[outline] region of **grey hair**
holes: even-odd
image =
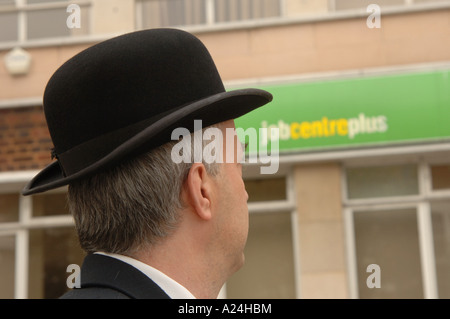
[[[174,163],[171,157],[172,148],[180,141],[172,141],[141,155],[123,162],[115,167],[70,184],[68,194],[68,205],[74,219],[81,247],[88,253],[99,251],[130,255],[138,250],[152,245],[169,235],[179,222],[181,217],[179,213],[184,204],[180,197],[182,186],[193,163]],[[200,134],[191,134],[192,142],[191,154],[194,159],[194,144],[200,142],[203,148],[212,141],[205,141]],[[217,175],[219,171],[218,163],[203,163],[208,173],[213,176]]]

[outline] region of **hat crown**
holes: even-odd
[[[195,129],[194,121],[200,118],[204,127],[239,117],[271,101],[273,96],[268,92],[260,89],[248,88],[226,92],[216,67],[206,47],[194,36],[186,32],[173,29],[154,29],[131,33],[102,42],[81,52],[62,65],[49,80],[44,95],[44,110],[55,149],[51,152],[57,159],[42,170],[23,189],[22,194],[28,195],[59,187],[108,169],[127,159],[131,158],[171,141],[173,130],[178,127],[186,128],[192,133]]]
[[[153,29],[128,34],[105,41],[86,49],[69,60],[59,68],[48,82],[44,95],[44,109],[49,129],[57,155],[87,141],[150,118],[156,118],[182,106],[221,92],[225,91],[222,81],[212,58],[203,43],[194,36],[184,31],[172,29]]]

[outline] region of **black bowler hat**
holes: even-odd
[[[239,117],[271,101],[273,95],[263,90],[249,88],[226,92],[213,60],[201,41],[189,33],[174,29],[153,29],[129,33],[97,44],[81,52],[62,65],[49,80],[44,95],[44,111],[54,147],[52,155],[58,159],[45,168],[29,182],[22,192],[25,195],[42,192],[59,187],[112,166],[123,160],[171,141],[171,131],[179,126],[194,131],[194,119],[202,120],[202,127]]]

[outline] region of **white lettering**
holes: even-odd
[[[68,17],[66,21],[66,24],[69,29],[80,28],[81,28],[81,9],[79,5],[75,4],[70,4],[67,8],[66,12],[71,13]]]
[[[73,264],[71,264],[67,267],[66,272],[73,272],[73,273],[69,275],[66,281],[66,283],[67,287],[71,289],[75,288],[79,288],[81,287],[80,282],[80,273],[81,271],[79,265]]]
[[[366,21],[366,23],[367,27],[372,29],[375,28],[381,28],[381,9],[379,5],[375,4],[369,4],[367,8],[367,13],[371,13],[368,17]]]
[[[372,272],[372,274],[368,276],[367,280],[366,281],[367,287],[371,289],[374,288],[380,288],[381,286],[381,269],[379,265],[375,264],[371,264],[367,266],[366,272]]]

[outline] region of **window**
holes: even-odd
[[[438,292],[440,298],[450,298],[450,200],[444,200],[440,201],[433,201],[431,204],[431,210],[433,233],[434,252],[436,260],[436,269]]]
[[[347,166],[344,172],[344,200],[346,221],[349,231],[348,237],[350,277],[352,281],[352,293],[354,297],[367,298],[450,298],[450,290],[450,163],[446,162],[426,163],[428,162],[373,166]],[[370,288],[366,281],[369,275],[366,268],[372,264],[379,265],[381,272],[381,288]]]
[[[249,194],[249,234],[245,251],[245,265],[228,280],[226,286],[226,297],[234,299],[264,298],[296,298],[298,289],[297,282],[298,275],[296,267],[298,255],[296,253],[296,241],[295,204],[291,203],[292,198],[287,189],[286,184],[290,177],[259,179],[255,180],[245,179],[246,189]]]
[[[77,237],[73,226],[67,227],[58,227],[31,229],[29,233],[29,273],[28,298],[37,299],[52,299],[57,298],[69,290],[66,283],[67,278],[71,273],[67,273],[67,267],[72,264],[76,264],[80,266],[84,257],[84,254],[79,246]]]
[[[33,216],[37,217],[40,216],[49,216],[66,215],[70,215],[66,202],[65,196],[59,193],[43,193],[41,194],[37,194],[32,197],[33,205]]]
[[[370,0],[331,0],[325,1],[301,0],[136,0],[136,29],[172,26],[202,26],[223,25],[252,21],[264,21],[264,19],[280,19],[294,17],[312,16],[316,15],[319,19],[323,19],[324,14],[331,14],[344,12],[366,14],[366,8],[374,2]],[[449,1],[447,0],[380,0],[375,3],[383,10],[402,7],[407,8],[416,5],[438,5]]]
[[[66,281],[73,272],[67,272],[67,266],[74,264],[81,266],[85,254],[79,245],[72,218],[66,205],[66,188],[62,188],[48,192],[25,197],[16,192],[0,192],[0,298],[57,298],[68,290]],[[248,192],[253,200],[249,203],[250,221],[248,241],[245,251],[246,265],[227,281],[224,291],[227,298],[298,298],[298,265],[295,201],[288,185],[291,181],[289,177],[273,177],[269,179],[249,179],[245,181]],[[8,186],[4,182],[1,190],[19,188],[15,181]]]
[[[12,222],[17,222],[19,217],[19,194],[13,194],[3,194],[0,198],[0,221],[1,223]]]
[[[0,231],[0,284],[0,299],[7,298],[14,298],[14,286],[15,262],[16,258],[15,253],[15,249],[16,239],[13,232],[9,230]],[[19,194],[4,194],[0,196],[0,223],[10,224],[18,221],[19,215]]]
[[[229,279],[226,286],[227,292],[227,298],[240,299],[256,298],[259,299],[275,298],[292,299],[296,298],[293,237],[291,229],[291,217],[289,212],[275,212],[273,213],[251,213],[250,218],[249,235],[244,253],[245,255],[245,265]]]
[[[220,23],[226,23],[240,21],[256,20],[261,19],[281,16],[281,0],[138,0],[136,8],[137,15],[136,24],[138,29],[142,29],[158,27],[175,26],[210,25]]]
[[[14,41],[18,39],[18,13],[11,8],[15,5],[15,0],[0,0],[0,41],[3,42],[10,41]]]
[[[375,2],[371,0],[334,0],[334,5],[336,10],[338,10],[362,9],[367,8],[367,6],[373,3],[375,3],[381,7],[382,9],[388,6],[404,5],[405,4],[405,0],[378,0]]]
[[[169,1],[165,0],[149,0],[145,1],[137,1],[138,13],[138,17],[142,24],[140,27],[144,29],[159,27],[175,26],[186,25],[184,26],[193,25],[200,25],[206,23],[206,8],[207,0],[173,0]]]
[[[27,197],[21,196],[17,193],[0,193],[0,298],[59,298],[67,289],[66,280],[71,273],[66,272],[68,266],[72,264],[81,265],[84,257],[84,253],[79,246],[72,219],[67,210],[65,203],[66,192],[61,191]]]
[[[423,290],[422,281],[416,279],[421,277],[421,269],[417,219],[415,208],[404,208],[402,209],[394,209],[367,211],[355,211],[354,216],[355,240],[357,261],[359,298],[389,299],[394,298],[423,298]],[[373,264],[378,264],[381,270],[381,289],[369,288],[366,284],[368,273],[366,272],[367,266]]]
[[[402,6],[408,6],[420,4],[431,4],[435,3],[439,4],[448,0],[378,0],[375,2],[372,0],[332,0],[331,4],[335,9],[337,11],[344,10],[365,9],[370,4],[374,3],[380,6],[381,10],[383,10],[393,6],[397,7]]]
[[[432,165],[431,167],[432,189],[435,190],[450,190],[450,165],[448,164],[445,164],[441,165]]]
[[[348,199],[367,198],[377,197],[400,196],[418,194],[418,191],[417,165],[392,165],[394,166],[366,167],[347,168]]]
[[[43,39],[75,36],[89,34],[89,29],[88,18],[90,1],[79,1],[75,2],[80,6],[80,17],[83,21],[81,28],[69,28],[67,25],[67,20],[71,12],[67,12],[67,7],[74,2],[66,0],[0,0],[0,42],[20,42]]]
[[[246,180],[245,182],[246,190],[249,196],[249,202],[258,202],[280,200],[287,200],[286,179],[284,178],[272,178],[270,179],[266,179]]]
[[[10,299],[14,298],[14,289],[15,267],[15,236],[11,235],[0,235],[0,280],[1,284],[0,293],[0,299]]]
[[[214,0],[215,16],[216,23],[239,21],[254,20],[280,16],[280,1],[278,0]]]

